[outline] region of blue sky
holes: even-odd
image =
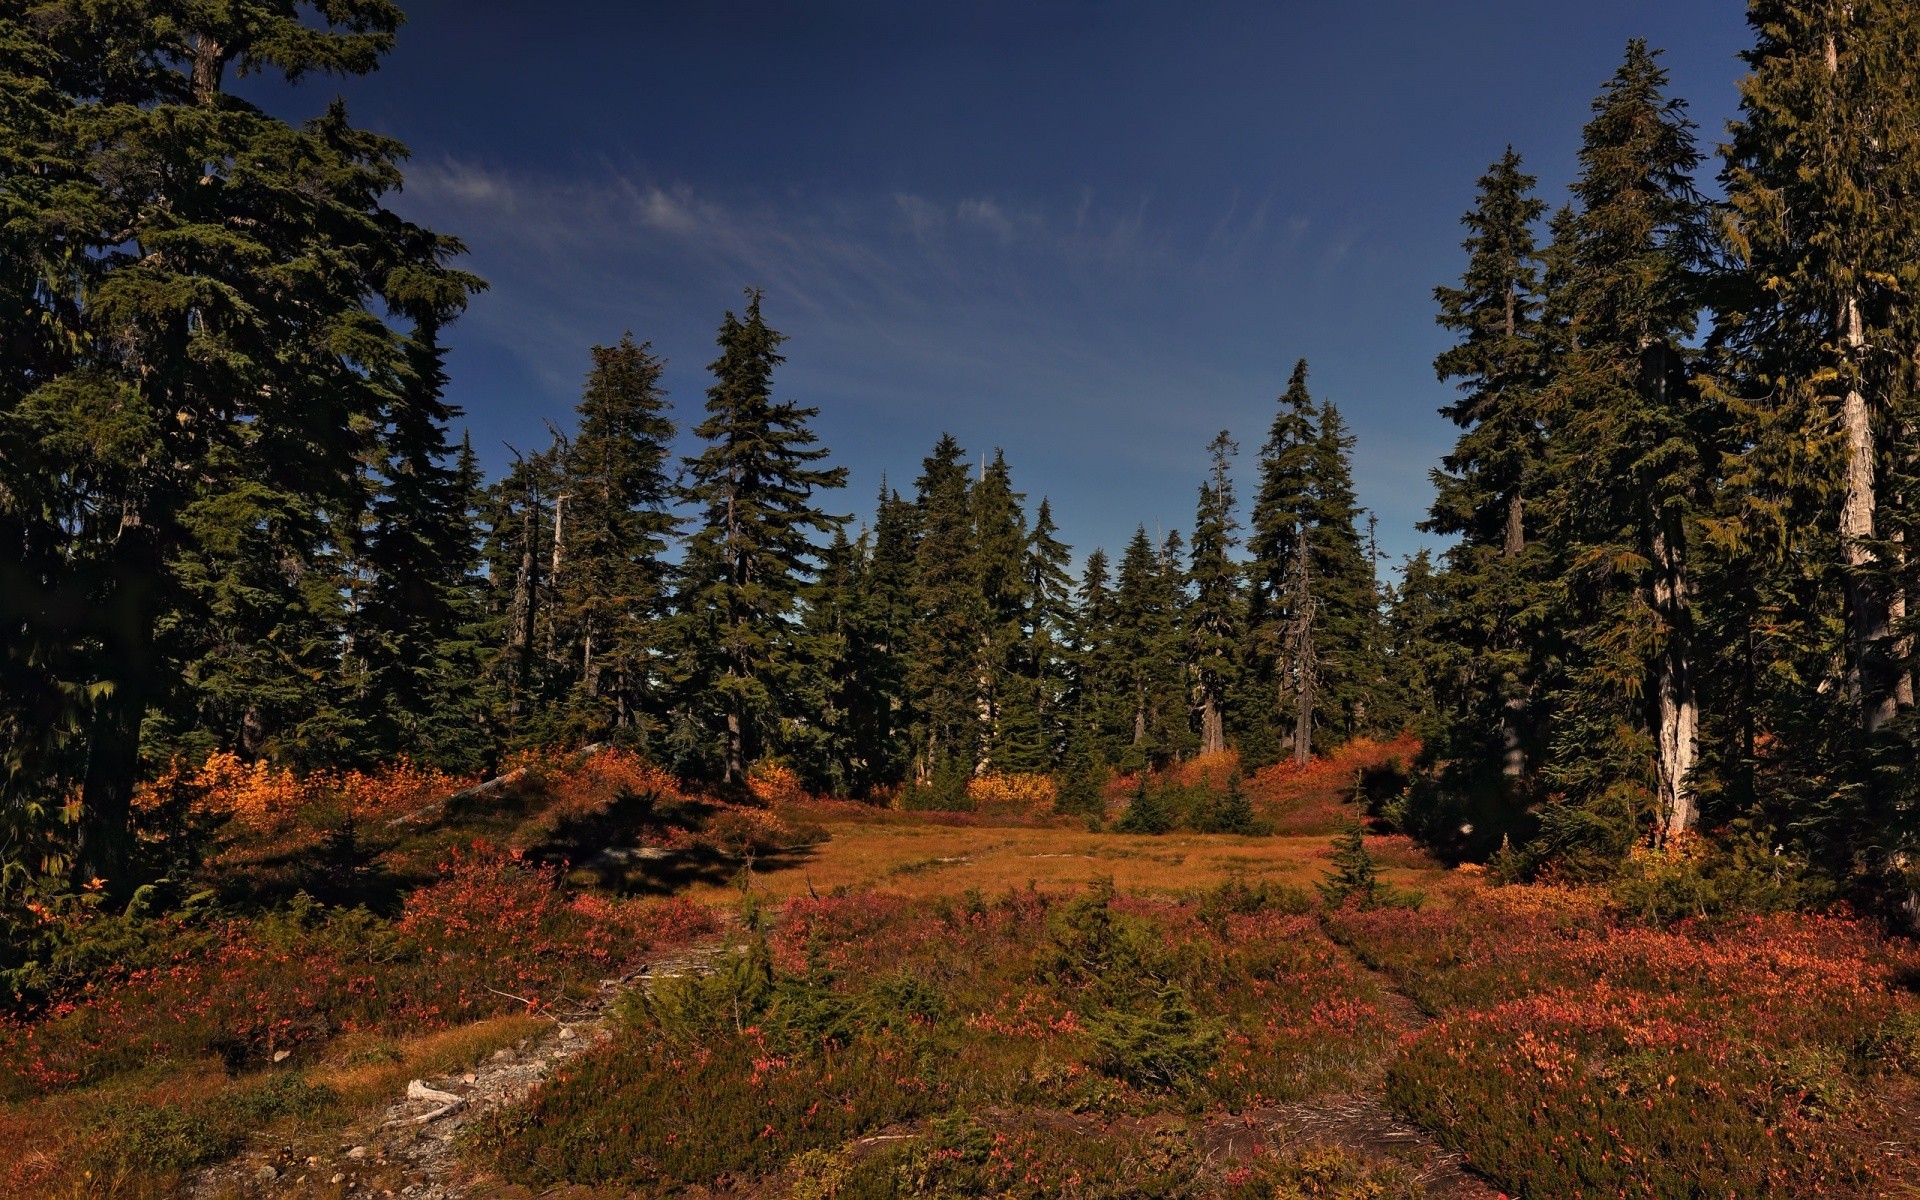
[[[1209,438],[1224,427],[1240,440],[1242,503],[1253,491],[1253,459],[1294,359],[1308,357],[1315,394],[1338,402],[1357,434],[1356,482],[1391,557],[1418,547],[1430,469],[1453,440],[1430,363],[1443,344],[1430,293],[1462,268],[1459,222],[1480,172],[1511,141],[1559,202],[1591,99],[1636,34],[1659,46],[1710,147],[1734,108],[1745,9],[1737,0],[1425,0],[1359,0],[1353,3],[923,2],[600,3],[413,0],[400,45],[377,76],[340,85],[358,123],[406,140],[414,154],[398,209],[468,242],[471,266],[492,284],[451,335],[451,392],[490,468],[569,421],[591,345],[631,331],[669,359],[667,383],[683,426],[698,421],[717,322],[749,283],[765,288],[768,321],[791,337],[778,391],[822,410],[816,426],[853,483],[831,506],[865,517],[884,470],[904,493],[942,430],[977,454],[1000,446],[1032,504],[1044,493],[1076,549],[1118,548],[1137,523],[1188,528]],[[316,109],[332,85],[308,83],[297,106]]]

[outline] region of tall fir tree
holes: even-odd
[[[1460,397],[1440,411],[1462,431],[1434,474],[1436,497],[1423,530],[1460,538],[1447,552],[1449,637],[1476,650],[1463,659],[1459,672],[1434,680],[1447,716],[1430,751],[1449,765],[1453,788],[1523,793],[1528,770],[1541,757],[1543,715],[1538,704],[1547,631],[1537,620],[1546,584],[1540,552],[1529,553],[1528,502],[1537,493],[1545,446],[1539,399],[1551,358],[1544,338],[1541,264],[1533,229],[1547,209],[1511,147],[1480,179],[1475,207],[1462,218],[1468,262],[1459,286],[1435,288],[1440,324],[1460,339],[1434,361],[1438,376],[1455,384]],[[1422,585],[1433,576],[1422,566]]]
[[[1354,442],[1336,405],[1328,401],[1320,406],[1311,459],[1311,495],[1306,528],[1310,533],[1317,675],[1314,722],[1329,733],[1326,744],[1335,745],[1370,729],[1369,709],[1381,675],[1378,639],[1379,593],[1370,558],[1362,542],[1358,522],[1360,514],[1351,479],[1351,458]]]
[[[665,556],[680,523],[672,511],[671,444],[677,431],[660,381],[664,362],[627,333],[616,345],[591,348],[592,363],[577,410],[578,426],[564,459],[565,572],[556,580],[555,619],[565,630],[561,643],[569,685],[567,726],[570,740],[595,741],[612,738],[644,746],[657,734],[665,709],[660,677],[667,648],[660,637],[670,598],[671,572]]]
[[[1715,307],[1715,341],[1725,352],[1722,375],[1744,447],[1732,473],[1724,540],[1742,557],[1744,600],[1726,619],[1749,636],[1728,642],[1727,673],[1750,680],[1745,705],[1724,728],[1722,758],[1745,778],[1746,797],[1770,822],[1807,831],[1838,868],[1897,861],[1920,841],[1911,766],[1920,745],[1914,718],[1914,645],[1915,431],[1920,425],[1912,348],[1920,338],[1920,82],[1920,12],[1898,0],[1753,0],[1747,16],[1755,35],[1723,174],[1733,265]]]
[[[795,678],[803,660],[796,643],[796,601],[813,578],[826,548],[814,540],[845,521],[818,508],[815,493],[845,486],[846,468],[814,466],[828,455],[809,425],[819,410],[773,399],[773,377],[785,339],[762,319],[760,290],[748,289],[744,318],[728,311],[716,339],[721,353],[709,368],[715,379],[707,394],[706,417],[694,430],[706,447],[686,462],[682,498],[696,509],[695,530],[687,540],[678,604],[681,700],[694,726],[718,733],[713,758],[722,781],[739,786],[756,759],[779,742],[781,720],[793,711]]]
[[[1299,691],[1299,664],[1290,652],[1300,614],[1289,608],[1288,596],[1295,593],[1302,534],[1311,518],[1318,413],[1307,387],[1307,362],[1301,358],[1294,367],[1259,457],[1259,484],[1250,516],[1245,659],[1249,669],[1243,673],[1243,697],[1232,706],[1242,725],[1237,737],[1243,754],[1254,766],[1276,761],[1293,741],[1293,716]]]
[[[1018,720],[1016,757],[1029,761],[1039,754],[1037,716],[1018,678],[1025,647],[1027,521],[1020,505],[1025,496],[1013,490],[1011,472],[998,449],[989,463],[984,464],[969,496],[974,522],[972,578],[980,593],[977,610],[981,618],[975,661],[975,707],[980,725],[978,769],[1003,764],[1006,746],[1005,708],[1011,695]]]
[[[471,507],[475,469],[469,445],[454,459],[444,434],[457,411],[442,399],[446,378],[437,329],[465,300],[464,291],[441,280],[439,293],[415,297],[414,329],[408,340],[406,370],[379,454],[380,487],[360,563],[369,576],[366,601],[353,624],[353,648],[365,667],[364,695],[371,725],[368,751],[381,758],[402,755],[457,771],[477,769],[485,754],[473,696],[478,677],[477,597],[472,584],[479,550]]]
[[[1198,728],[1198,745],[1201,753],[1218,754],[1227,748],[1227,705],[1238,678],[1243,602],[1240,570],[1232,555],[1239,542],[1230,464],[1238,448],[1224,429],[1209,443],[1210,471],[1199,490],[1189,571],[1193,595],[1186,622],[1187,661]]]
[[[1549,397],[1554,533],[1564,560],[1565,625],[1573,631],[1570,680],[1560,696],[1553,780],[1579,807],[1607,810],[1627,834],[1649,820],[1666,837],[1685,834],[1699,818],[1694,786],[1702,682],[1692,599],[1723,436],[1721,411],[1695,385],[1690,360],[1709,245],[1708,210],[1692,179],[1699,157],[1683,102],[1665,96],[1667,75],[1643,41],[1635,40],[1596,103],[1583,142],[1567,296],[1572,343]]]
[[[982,725],[979,708],[980,647],[988,626],[981,589],[973,571],[977,561],[976,534],[966,453],[950,435],[943,435],[925,460],[916,484],[915,519],[917,534],[913,588],[914,618],[910,638],[908,690],[919,721],[915,750],[916,774],[923,781],[937,771],[972,771],[980,761]]]
[[[341,101],[296,128],[226,87],[227,72],[272,74],[292,84],[308,74],[365,75],[391,47],[402,14],[385,0],[316,7],[243,0],[218,6],[7,8],[0,16],[6,63],[0,157],[6,212],[4,333],[0,345],[0,628],[10,686],[0,703],[8,771],[0,801],[9,818],[77,791],[81,816],[71,861],[121,891],[133,883],[132,793],[142,770],[141,735],[148,713],[180,703],[191,682],[202,612],[219,597],[182,578],[186,558],[222,536],[237,552],[282,565],[281,581],[215,564],[207,580],[244,574],[287,597],[313,585],[308,565],[360,524],[374,431],[385,428],[405,370],[405,335],[385,318],[427,287],[471,292],[479,282],[447,266],[459,245],[401,220],[383,202],[400,183],[400,144],[352,127]],[[285,685],[309,664],[286,664]],[[340,627],[326,641],[337,661]]]

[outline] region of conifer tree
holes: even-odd
[[[1025,497],[1013,490],[1010,472],[999,450],[983,468],[969,496],[974,522],[972,577],[979,592],[978,610],[981,620],[975,662],[975,710],[980,723],[978,770],[998,762],[1003,734],[1003,707],[1010,691],[1021,691],[1014,681],[1023,648],[1026,605],[1025,576],[1028,531],[1020,503]],[[1023,757],[1030,759],[1038,750],[1030,694],[1014,701],[1021,710]]]
[[[1238,531],[1230,466],[1237,447],[1225,429],[1209,443],[1210,469],[1208,478],[1200,487],[1189,573],[1194,592],[1186,623],[1187,657],[1199,727],[1199,748],[1202,753],[1217,753],[1226,750],[1226,705],[1237,680],[1242,600],[1240,571],[1232,558]]]
[[[369,576],[366,602],[354,623],[354,648],[364,664],[366,702],[373,728],[368,749],[376,757],[405,755],[442,767],[469,771],[479,766],[484,751],[475,722],[473,691],[478,676],[477,599],[472,582],[479,552],[471,505],[477,470],[468,444],[451,463],[444,432],[457,411],[442,399],[446,378],[436,328],[464,302],[464,293],[451,287],[439,295],[421,296],[407,350],[408,365],[380,452],[381,490],[372,507],[370,531],[359,563]]]
[[[913,587],[914,622],[910,632],[908,689],[920,723],[915,754],[917,775],[922,781],[941,769],[972,772],[980,760],[982,730],[978,703],[980,646],[988,625],[982,592],[973,573],[977,560],[976,533],[965,452],[950,435],[943,435],[925,460],[916,485],[915,522],[917,533]]]
[[[696,528],[688,539],[678,604],[681,686],[688,709],[701,726],[719,725],[719,773],[726,783],[740,784],[750,766],[778,739],[780,720],[793,708],[792,687],[802,659],[795,643],[796,601],[814,576],[825,548],[813,540],[844,522],[816,506],[815,492],[844,487],[847,469],[815,467],[828,454],[808,425],[819,410],[773,398],[773,372],[784,359],[778,350],[785,338],[764,323],[759,290],[748,289],[744,319],[728,311],[716,339],[721,354],[710,366],[715,382],[708,390],[705,419],[694,429],[706,448],[685,462],[684,500],[697,509]]]
[[[0,13],[0,45],[6,46],[0,187],[7,208],[4,364],[0,379],[0,640],[29,690],[0,697],[10,770],[0,804],[10,813],[77,789],[81,800],[77,866],[124,889],[133,850],[129,824],[144,718],[190,682],[188,631],[217,595],[188,587],[180,568],[201,534],[224,528],[237,548],[264,531],[290,593],[308,586],[320,538],[357,529],[366,496],[361,476],[404,370],[404,338],[383,317],[429,287],[471,292],[479,283],[445,265],[459,245],[398,219],[382,202],[399,183],[400,144],[353,128],[340,101],[297,129],[224,87],[228,69],[296,80],[311,73],[367,74],[391,46],[401,13],[383,0],[312,6],[240,0],[213,6],[9,8]],[[303,518],[273,529],[278,513]],[[340,626],[327,643],[338,660]]]
[[[1243,755],[1256,765],[1278,759],[1283,744],[1290,744],[1300,679],[1289,646],[1296,637],[1299,615],[1287,606],[1296,584],[1303,531],[1311,518],[1313,471],[1318,454],[1316,434],[1317,410],[1307,389],[1307,365],[1304,359],[1296,363],[1259,457],[1259,484],[1250,518],[1246,633],[1248,670],[1243,677],[1247,695],[1233,707],[1246,720],[1239,738]],[[1284,712],[1287,728],[1280,724]]]
[[[1342,741],[1367,728],[1369,705],[1380,676],[1378,637],[1379,597],[1371,562],[1362,544],[1357,522],[1359,511],[1351,480],[1352,438],[1336,405],[1328,402],[1320,406],[1311,461],[1311,493],[1306,530],[1310,532],[1310,545],[1315,658],[1317,665],[1314,719]]]
[[[1440,411],[1462,430],[1434,477],[1436,498],[1423,529],[1461,538],[1447,554],[1450,637],[1476,650],[1463,658],[1458,675],[1432,681],[1444,688],[1449,718],[1435,751],[1452,764],[1454,786],[1471,787],[1470,778],[1496,767],[1512,787],[1523,779],[1541,741],[1535,695],[1542,683],[1541,649],[1546,631],[1529,622],[1544,589],[1539,553],[1528,554],[1528,493],[1536,489],[1545,449],[1539,397],[1550,359],[1543,329],[1541,268],[1533,228],[1547,208],[1534,194],[1535,178],[1521,171],[1521,159],[1510,149],[1481,177],[1475,207],[1462,218],[1468,262],[1459,287],[1436,287],[1440,323],[1460,339],[1434,361],[1440,379],[1455,382],[1460,398]]]
[[[1067,743],[1074,754],[1084,754],[1108,763],[1115,761],[1131,730],[1126,727],[1126,705],[1121,686],[1121,669],[1113,642],[1114,600],[1109,559],[1104,549],[1096,548],[1086,556],[1077,593],[1073,653],[1072,724]]]
[[[1744,587],[1744,604],[1721,619],[1748,632],[1746,640],[1726,639],[1728,673],[1750,680],[1743,711],[1725,723],[1723,759],[1749,779],[1770,820],[1813,832],[1839,864],[1893,859],[1913,844],[1914,592],[1916,369],[1912,348],[1920,338],[1920,214],[1913,203],[1920,181],[1920,12],[1896,0],[1754,0],[1747,15],[1755,37],[1723,176],[1735,270],[1725,275],[1715,317],[1728,405],[1737,417],[1743,450],[1731,474],[1725,536],[1745,561],[1729,578]],[[1762,740],[1785,752],[1765,754]]]
[[[580,421],[565,455],[565,572],[557,582],[556,619],[565,629],[562,646],[571,691],[569,725],[576,740],[596,740],[616,736],[644,743],[664,712],[657,681],[664,647],[660,635],[669,600],[670,571],[664,557],[679,522],[668,508],[674,491],[669,469],[675,426],[660,381],[664,363],[628,333],[615,346],[596,346],[577,413]]]
[[[1699,814],[1691,777],[1697,760],[1700,687],[1692,598],[1703,537],[1700,526],[1716,476],[1721,414],[1693,382],[1688,349],[1702,302],[1700,274],[1708,254],[1707,209],[1691,178],[1699,157],[1683,102],[1668,98],[1656,54],[1637,39],[1597,101],[1585,133],[1566,297],[1572,344],[1554,384],[1550,428],[1556,535],[1561,541],[1569,627],[1575,630],[1572,676],[1562,695],[1554,778],[1572,797],[1613,804],[1640,791],[1650,799],[1660,828],[1669,836],[1688,832]]]
[[[1111,615],[1111,668],[1115,671],[1117,698],[1124,704],[1125,748],[1119,763],[1129,771],[1162,764],[1175,750],[1178,741],[1169,723],[1177,716],[1184,730],[1184,690],[1180,685],[1181,664],[1176,593],[1162,551],[1141,525],[1129,543],[1120,566]]]

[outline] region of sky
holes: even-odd
[[[764,316],[790,338],[775,393],[821,409],[814,427],[852,481],[827,507],[868,519],[883,475],[905,494],[937,436],[950,431],[974,457],[1000,447],[1031,509],[1044,494],[1076,551],[1120,549],[1135,527],[1190,529],[1209,439],[1223,428],[1238,438],[1242,514],[1255,486],[1255,458],[1295,359],[1308,359],[1314,395],[1337,402],[1356,434],[1355,480],[1388,561],[1434,542],[1414,528],[1432,497],[1429,474],[1456,432],[1436,411],[1451,395],[1430,368],[1448,336],[1435,325],[1432,292],[1464,267],[1459,221],[1487,164],[1513,143],[1556,206],[1564,196],[1590,103],[1635,35],[1658,47],[1710,150],[1733,112],[1746,30],[1739,0],[1354,0],[1347,2],[777,0],[610,4],[553,0],[402,0],[410,22],[378,75],[302,84],[281,107],[294,116],[342,93],[357,124],[400,138],[413,152],[396,210],[466,242],[469,266],[491,285],[450,333],[450,395],[491,471],[570,425],[591,346],[631,333],[667,358],[666,386],[684,430],[699,421],[718,324],[750,284],[765,289]]]

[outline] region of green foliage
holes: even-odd
[[[1377,868],[1365,845],[1364,828],[1357,823],[1348,826],[1345,832],[1334,840],[1330,872],[1317,886],[1327,904],[1337,906],[1356,898],[1360,908],[1371,908],[1380,904],[1387,893],[1385,885],[1379,880]]]
[[[1158,989],[1150,1003],[1134,1008],[1111,1008],[1090,1018],[1090,1029],[1095,1047],[1093,1061],[1101,1070],[1137,1086],[1176,1089],[1213,1062],[1222,1035],[1216,1025],[1202,1020],[1181,988],[1170,985]]]
[[[1813,871],[1804,856],[1773,842],[1772,830],[1743,830],[1716,844],[1690,838],[1678,846],[1629,854],[1611,884],[1614,897],[1624,911],[1642,920],[1661,925],[1690,917],[1772,913],[1819,908],[1835,899],[1832,883]]]
[[[1170,803],[1164,789],[1154,786],[1149,774],[1141,770],[1133,796],[1127,808],[1113,827],[1118,832],[1152,835],[1164,834],[1174,829],[1178,821],[1178,814]]]
[[[698,511],[686,545],[677,600],[677,684],[690,729],[704,729],[703,752],[683,755],[683,764],[694,768],[717,759],[724,782],[742,786],[748,767],[778,743],[781,718],[787,716],[786,682],[805,660],[789,618],[803,589],[813,579],[825,548],[812,539],[845,523],[816,506],[813,493],[845,486],[846,468],[813,466],[828,455],[809,426],[819,410],[773,398],[773,376],[784,340],[761,316],[761,292],[750,289],[744,320],[728,312],[717,337],[720,355],[710,366],[715,382],[708,390],[707,418],[693,429],[705,447],[685,463],[686,481],[680,498]]]

